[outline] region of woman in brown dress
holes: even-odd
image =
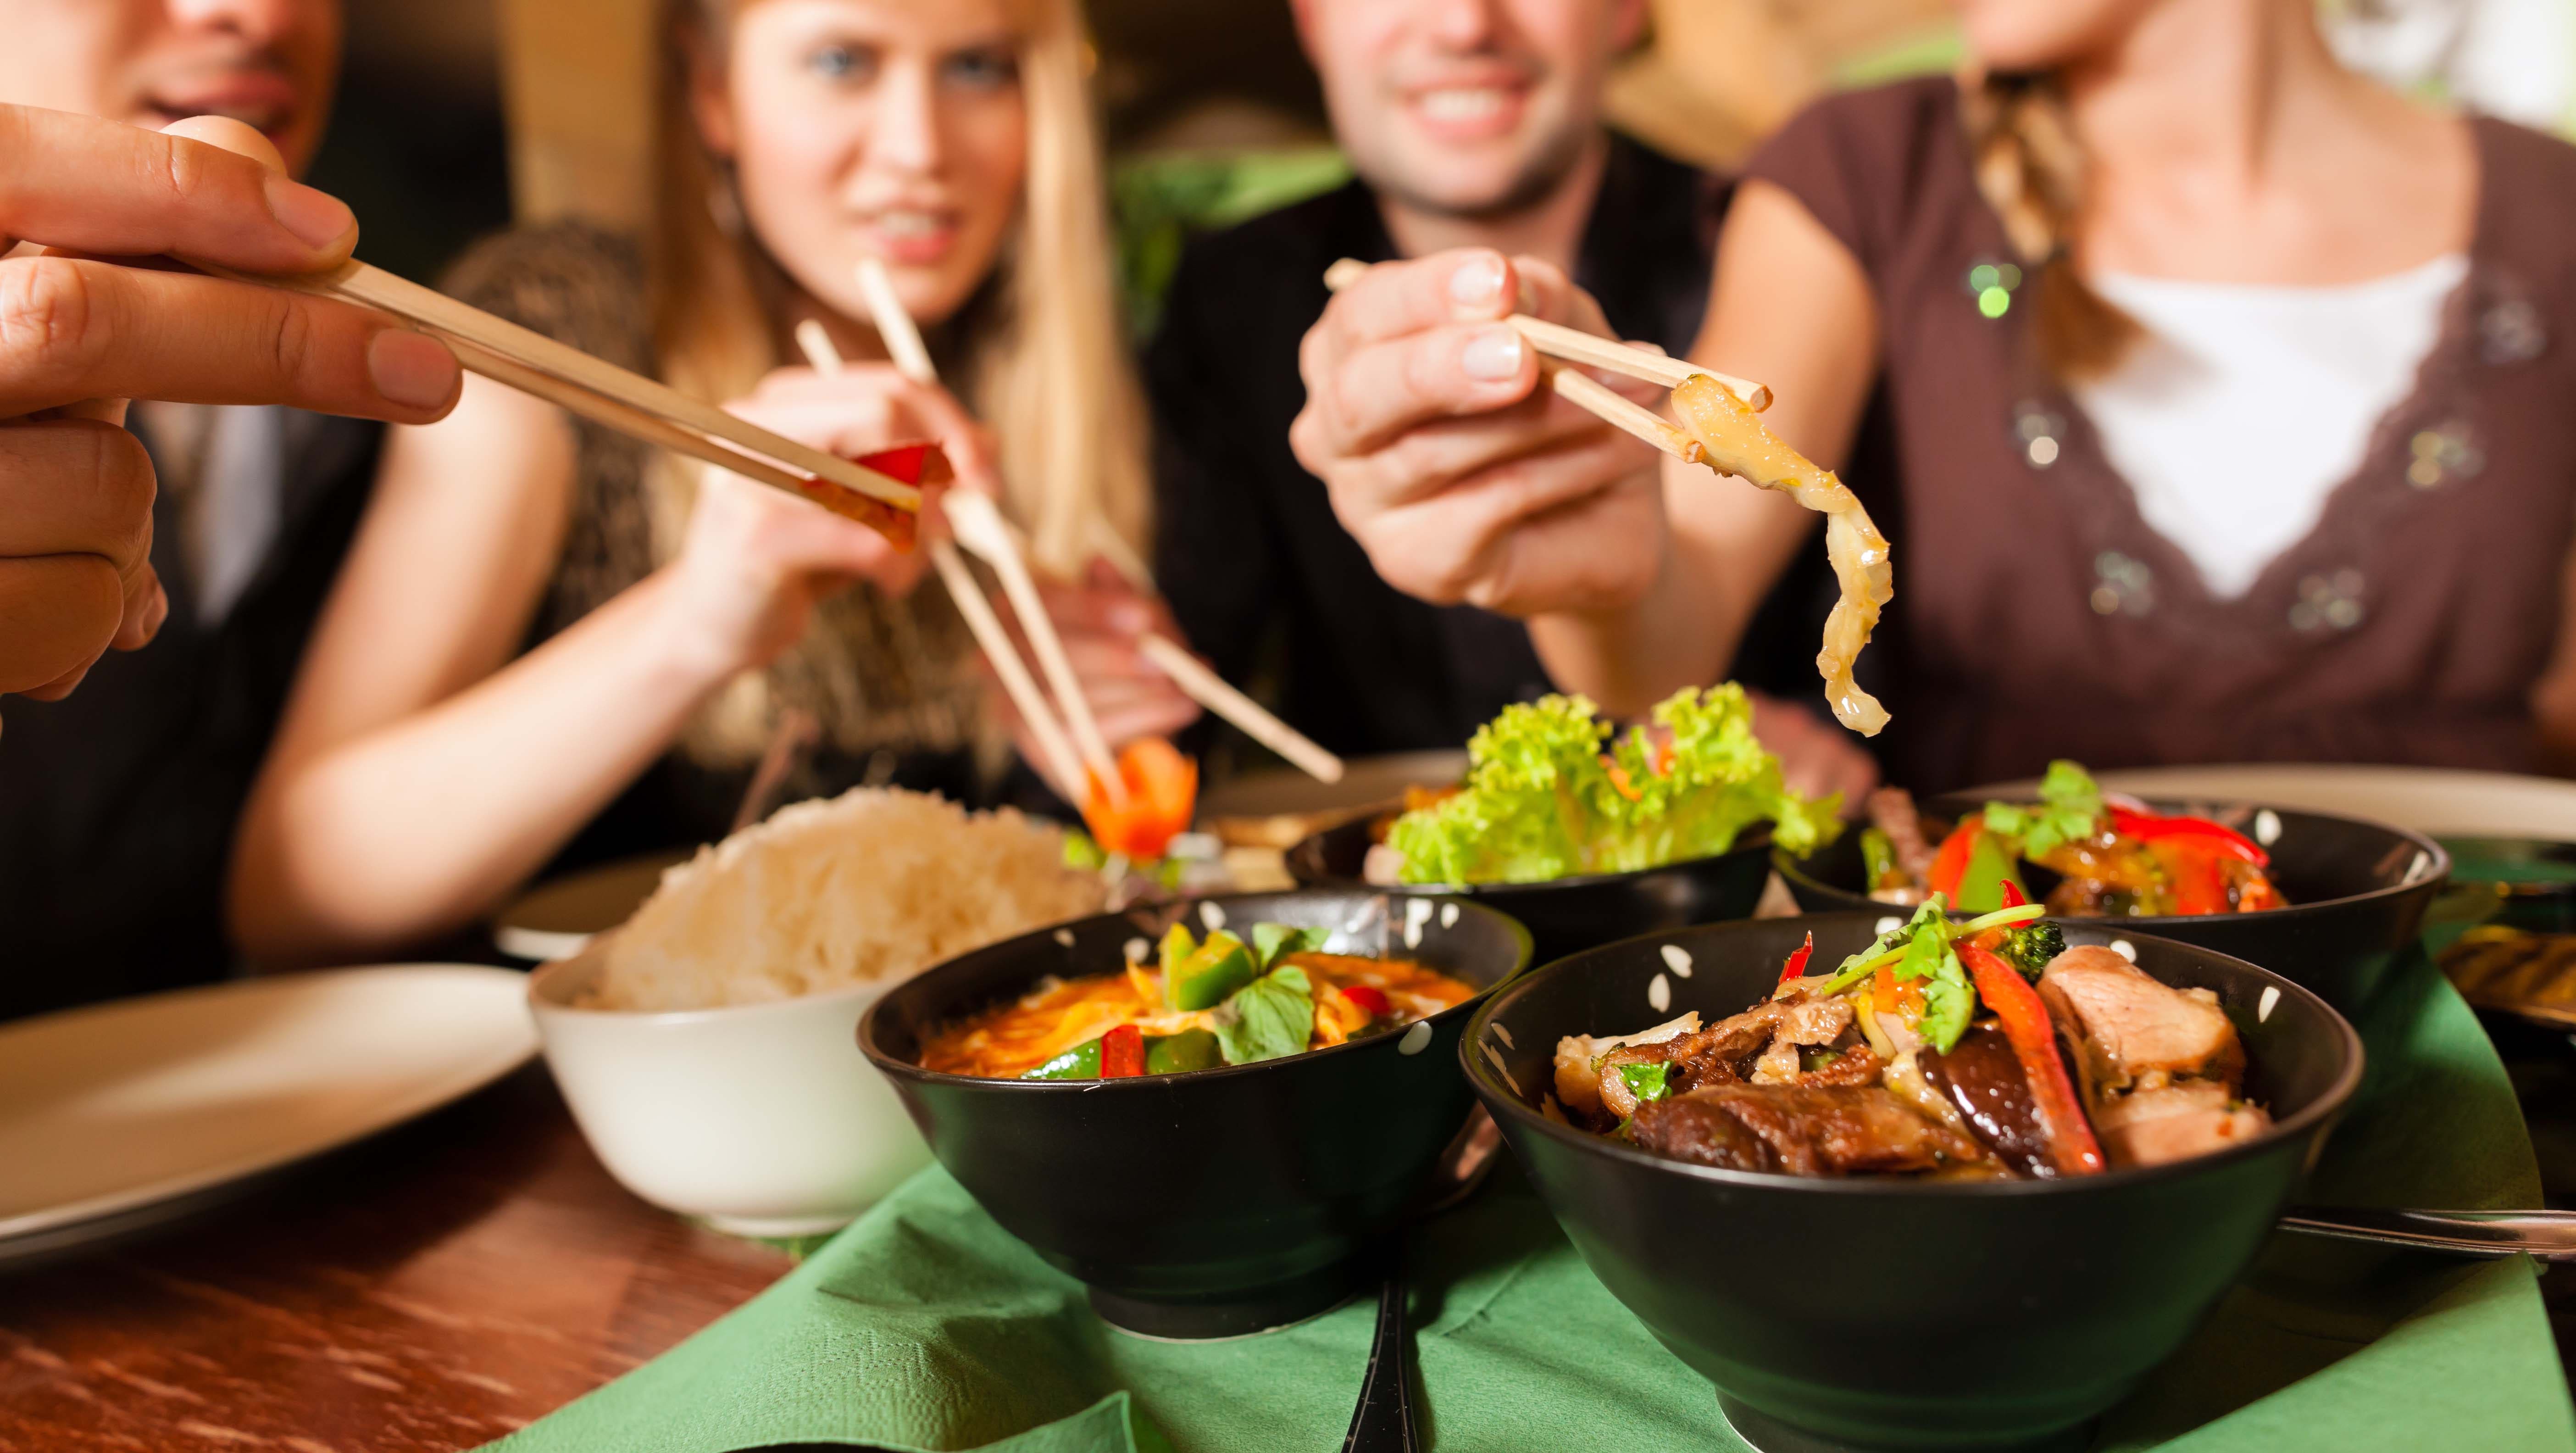
[[[1773,386],[1772,429],[1829,467],[1873,443],[1887,468],[1855,479],[1897,546],[1888,755],[1894,775],[1924,789],[2030,773],[2058,754],[2100,765],[2247,759],[2394,761],[2530,770],[2576,747],[2576,673],[2560,631],[2575,482],[2576,151],[2532,132],[2419,106],[2335,66],[2306,0],[1974,0],[1961,6],[1978,73],[1839,96],[1811,108],[1754,158],[1724,232],[1709,318],[1694,356]],[[1557,679],[1623,712],[1725,671],[1754,602],[1815,527],[1791,502],[1605,442],[1558,403],[1530,400],[1535,359],[1496,359],[1487,331],[1512,299],[1576,320],[1583,304],[1546,271],[1451,255],[1387,270],[1342,297],[1307,344],[1312,402],[1298,442],[1390,579],[1523,613]],[[2218,393],[2193,391],[2244,360],[2189,349],[2234,336],[2307,360]],[[2218,427],[2211,415],[2273,401],[2267,428]],[[1884,437],[1862,428],[1875,380]],[[1357,378],[1412,380],[1410,390],[1348,387]],[[1491,295],[1450,282],[1506,273]]]

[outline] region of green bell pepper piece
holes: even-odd
[[[1892,842],[1884,832],[1872,826],[1859,834],[1859,844],[1864,862],[1864,891],[1873,891],[1893,885],[1891,880],[1902,880]]]
[[[1159,967],[1168,978],[1175,968],[1197,948],[1196,943],[1186,926],[1176,923],[1168,929],[1159,946]]]
[[[1230,933],[1220,930],[1211,932],[1206,939],[1177,964],[1165,967],[1165,996],[1172,1011],[1185,1012],[1213,1008],[1258,975],[1251,951],[1243,941]]]
[[[1221,1062],[1217,1037],[1206,1029],[1193,1029],[1169,1036],[1148,1037],[1145,1043],[1144,1071],[1148,1074],[1165,1074],[1202,1070],[1218,1066]]]
[[[1972,841],[1967,863],[1960,881],[1955,909],[1962,914],[1974,915],[1996,911],[2005,906],[2001,884],[2010,880],[2025,902],[2031,900],[2027,888],[2017,871],[2017,855],[2006,839],[1990,831],[1980,831]]]
[[[1023,1074],[1020,1078],[1036,1080],[1075,1080],[1100,1078],[1102,1038],[1094,1038],[1065,1051],[1041,1065]]]

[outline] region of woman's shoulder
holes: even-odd
[[[446,272],[442,288],[459,300],[631,369],[644,369],[648,363],[650,335],[642,248],[633,236],[577,220],[517,227],[478,241]]]
[[[1869,266],[1919,226],[1926,211],[1974,200],[1974,178],[1968,165],[1958,84],[1945,74],[1912,78],[1828,95],[1802,109],[1747,161],[1744,176],[1786,189]]]

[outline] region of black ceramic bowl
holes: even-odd
[[[893,1083],[940,1161],[1004,1227],[1089,1287],[1094,1307],[1115,1325],[1173,1339],[1235,1336],[1295,1322],[1338,1303],[1360,1285],[1359,1254],[1402,1219],[1473,1108],[1454,1066],[1458,1034],[1480,996],[1400,1031],[1255,1065],[1108,1081],[996,1080],[932,1073],[915,1063],[921,1041],[940,1026],[1017,997],[1046,975],[1073,977],[1118,970],[1133,939],[1155,940],[1176,918],[1194,929],[1268,921],[1330,930],[1329,950],[1407,957],[1489,990],[1530,963],[1530,935],[1509,917],[1474,905],[1349,891],[1227,896],[1092,918],[998,943],[934,967],[880,999],[859,1023],[859,1045]]]
[[[1363,819],[1309,836],[1288,850],[1286,867],[1302,885],[1420,897],[1458,897],[1496,909],[1521,921],[1532,934],[1537,961],[1541,963],[1637,933],[1747,917],[1756,905],[1770,871],[1768,826],[1752,829],[1727,853],[1627,873],[1588,875],[1524,884],[1367,886],[1363,879],[1364,862],[1371,844],[1369,820]]]
[[[1706,1022],[1747,1008],[1775,985],[1783,959],[1812,929],[1816,962],[1830,965],[1871,942],[1878,913],[1732,923],[1640,937],[1559,961],[1492,996],[1469,1023],[1462,1058],[1473,1086],[1592,1271],[1676,1354],[1712,1381],[1736,1430],[1761,1449],[1999,1449],[2081,1444],[2086,1425],[2178,1347],[2248,1264],[2360,1078],[2363,1048],[2350,1026],[2318,997],[2268,971],[2194,947],[2142,937],[2132,944],[2140,967],[2168,983],[2214,989],[2246,1042],[2248,1094],[2269,1104],[2275,1128],[2246,1144],[2190,1162],[2047,1182],[1926,1183],[1894,1178],[1815,1179],[1722,1170],[1669,1161],[1545,1118],[1533,1104],[1551,1082],[1553,1048],[1563,1035],[1633,1033],[1695,1008]],[[2069,926],[2071,943],[2106,943],[2119,936],[2096,926]]]
[[[2322,996],[2339,1011],[2357,1013],[2376,994],[2399,955],[2417,940],[2426,910],[2446,882],[2452,862],[2440,844],[2421,834],[2366,820],[2286,809],[2258,808],[2278,821],[2279,831],[2266,846],[2272,860],[2271,874],[2291,906],[2253,913],[2076,920],[2197,945],[2271,969]],[[1773,861],[1802,908],[1812,913],[1864,909],[1883,914],[1910,912],[1867,897],[1858,831],[1847,831],[1836,842],[1803,859],[1779,852]],[[1948,822],[1983,808],[1985,797],[1944,797],[1921,804],[1925,818]],[[2150,806],[2169,813],[2195,810],[2191,804],[2158,801]]]

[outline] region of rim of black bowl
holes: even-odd
[[[1501,891],[1532,892],[1579,889],[1660,872],[1675,871],[1760,850],[1780,852],[1772,840],[1773,823],[1763,822],[1747,828],[1733,845],[1723,851],[1620,872],[1586,874],[1523,882],[1492,882],[1468,884],[1376,884],[1357,877],[1323,874],[1310,878],[1298,872],[1299,854],[1315,843],[1314,853],[1320,860],[1322,839],[1370,821],[1366,817],[1313,833],[1293,844],[1283,856],[1289,871],[1300,888],[1336,889],[1392,893],[1412,897],[1453,897],[1465,900],[1476,893]]]
[[[2274,1121],[2261,1135],[2225,1150],[2161,1165],[2108,1170],[2098,1175],[2036,1179],[1943,1182],[1894,1176],[1804,1177],[1779,1173],[1723,1169],[1658,1156],[1552,1120],[1531,1107],[1471,1049],[1481,1044],[1486,1024],[1504,1007],[1499,996],[1488,997],[1460,1038],[1460,1066],[1484,1102],[1504,1102],[1518,1121],[1561,1140],[1622,1161],[1726,1185],[1753,1186],[1827,1195],[2037,1196],[2079,1194],[2091,1187],[2123,1185],[2190,1174],[2198,1169],[2260,1154],[2283,1138],[2306,1135],[2320,1122],[2342,1111],[2357,1091],[2364,1069],[2364,1047],[2354,1026],[2320,996],[2258,965],[2194,946],[2166,940],[2157,947],[2217,959],[2252,972],[2284,996],[2309,1000],[2342,1035],[2347,1052],[2343,1072],[2315,1101],[2287,1119]],[[1509,985],[1516,994],[1531,991],[1548,978],[1593,957],[1626,948],[1673,942],[1679,935],[1734,928],[1736,924],[1716,924],[1643,934],[1575,954],[1518,976]],[[1855,913],[1806,917],[1862,917]]]
[[[1514,967],[1465,1000],[1400,1027],[1339,1044],[1247,1064],[1106,1079],[1037,1080],[956,1074],[930,1070],[886,1053],[875,1041],[876,1020],[896,991],[890,990],[864,1012],[855,1031],[859,1049],[882,1073],[921,1081],[1009,1088],[1014,1092],[1061,1093],[1117,1093],[1130,1086],[1159,1085],[1181,1080],[1203,1081],[1261,1072],[1284,1064],[1309,1062],[1347,1050],[1364,1049],[1408,1031],[1416,1024],[1431,1024],[1473,1013],[1497,992],[1529,974],[1535,945],[1527,928],[1507,913],[1459,898],[1460,909],[1497,918],[1518,945]],[[921,971],[906,983],[917,982],[968,956],[995,951],[1028,940],[1107,919],[1132,925],[1126,910],[1050,925],[958,955]],[[1184,908],[1207,900],[1222,903],[1241,898],[1277,898],[1279,893],[1204,894],[1154,906]]]
[[[2431,866],[2423,877],[2341,896],[2289,904],[2281,908],[2222,914],[2085,917],[2050,915],[2061,922],[2119,924],[2152,934],[2158,926],[2205,924],[2214,920],[2267,921],[2433,888],[2437,890],[2453,871],[2451,855],[2436,839],[2415,830],[2369,818],[2262,803],[2244,803],[2252,811],[2295,815],[2382,831],[2406,840],[2431,857]],[[1825,882],[1802,868],[1805,860],[1775,846],[1771,865],[1782,877],[1813,888],[1860,899],[1886,911],[1911,913],[1913,906],[1871,900],[1865,892]],[[2143,798],[2151,808],[2186,807],[2193,804],[2177,798]],[[1953,793],[1930,799],[1926,803],[1965,801]],[[2023,802],[2028,799],[1993,798],[1989,801]]]

